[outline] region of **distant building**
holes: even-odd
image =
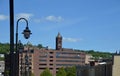
[[[112,76],[120,76],[120,54],[117,53],[113,55],[113,67]]]
[[[86,54],[85,60],[85,64],[87,65],[91,62],[89,61],[96,61],[92,58],[94,57],[90,54]]]
[[[85,54],[84,52],[76,51],[72,49],[68,49],[62,48],[62,36],[60,34],[59,32],[56,38],[56,49],[40,48],[42,49],[34,49],[33,60],[33,72],[35,76],[40,76],[40,73],[47,68],[49,68],[51,72],[54,76],[56,76],[56,72],[57,72],[59,68],[64,67],[70,67],[76,65],[85,65]]]

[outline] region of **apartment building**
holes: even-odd
[[[40,73],[47,68],[49,68],[51,72],[54,76],[56,76],[56,73],[60,67],[68,67],[78,65],[85,65],[85,53],[83,52],[77,51],[72,49],[68,49],[62,48],[62,36],[60,34],[59,32],[56,38],[56,49],[43,48],[39,49],[35,48],[37,49],[34,49],[33,60],[33,71],[35,76],[40,76]]]

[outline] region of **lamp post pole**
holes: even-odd
[[[9,4],[10,16],[10,71],[9,75],[11,76],[15,76],[15,72],[14,74],[15,70],[14,65],[14,0],[9,0]]]
[[[26,22],[26,27],[22,34],[24,34],[25,39],[28,39],[30,37],[30,34],[32,34],[31,31],[29,30],[28,23],[27,19],[24,18],[20,18],[17,20],[17,25],[16,25],[16,64],[15,65],[16,65],[16,76],[19,76],[18,24],[20,20],[24,20]],[[22,76],[22,72],[21,72],[21,76]],[[24,49],[23,50],[24,50]],[[21,70],[22,71],[22,70]]]

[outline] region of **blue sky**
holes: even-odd
[[[120,0],[15,0],[14,3],[14,14],[15,18],[14,23],[15,21],[15,28],[17,19],[21,17],[25,17],[28,20],[29,24],[29,28],[31,29],[32,33],[30,39],[26,40],[23,37],[21,33],[24,30],[26,23],[22,21],[19,22],[19,38],[23,43],[27,43],[29,41],[33,44],[43,44],[43,46],[48,46],[52,48],[55,48],[55,38],[58,32],[60,32],[63,37],[63,47],[65,48],[69,48],[85,50],[91,50],[111,52],[115,52],[116,50],[120,50]],[[4,43],[9,41],[9,0],[0,0],[0,42]]]

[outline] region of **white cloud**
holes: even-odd
[[[60,16],[56,17],[58,16],[54,16],[50,15],[52,16],[47,16],[45,19],[49,21],[58,22],[62,22],[60,21],[65,20]]]
[[[0,21],[8,19],[8,16],[4,15],[0,15]]]
[[[33,16],[35,16],[33,14],[29,13],[20,13],[18,14],[17,15],[17,19],[22,18],[22,17],[28,19],[29,19]]]
[[[44,17],[38,19],[34,19],[35,22],[48,22],[46,21],[55,22],[60,22],[64,20],[61,16],[55,16],[52,15]]]
[[[65,38],[64,36],[63,41],[68,42],[78,42],[82,40],[83,39],[71,38]]]

